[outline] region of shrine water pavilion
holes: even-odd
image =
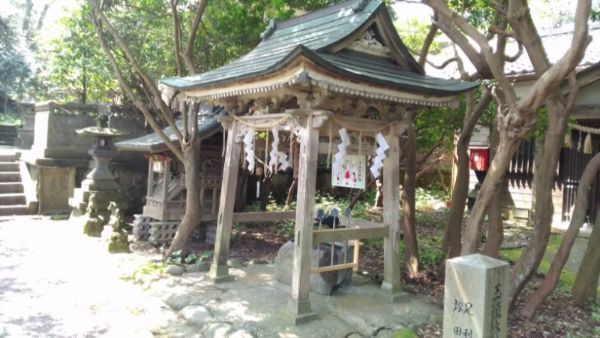
[[[317,243],[379,237],[384,239],[384,275],[382,288],[389,292],[391,301],[399,300],[401,278],[400,245],[401,239],[399,181],[400,142],[416,112],[428,107],[456,106],[458,95],[475,88],[477,84],[427,76],[398,36],[385,4],[380,0],[351,0],[285,21],[271,21],[256,48],[243,57],[214,70],[192,76],[162,79],[162,83],[168,90],[181,92],[187,100],[205,102],[215,106],[222,106],[226,112],[219,118],[226,136],[224,165],[217,219],[215,249],[210,276],[215,282],[232,281],[227,264],[233,221],[270,221],[290,217],[295,220],[291,297],[289,309],[296,324],[316,318],[309,300],[309,282],[311,274],[350,268],[357,262],[318,267],[311,266],[311,252]],[[344,182],[349,156],[358,156],[358,181],[368,175],[383,176],[383,223],[348,219],[346,225],[334,229],[315,227],[315,201],[317,161],[325,159],[332,169],[332,175],[339,185],[350,186],[352,182]],[[240,164],[251,170],[262,163],[271,174],[292,166],[291,155],[298,156],[298,172],[296,210],[292,213],[234,213],[234,198]],[[254,151],[254,140],[259,131],[272,141],[268,159],[258,159]],[[296,149],[295,144],[299,144],[297,154],[288,154]]]

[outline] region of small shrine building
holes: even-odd
[[[210,276],[216,282],[232,280],[227,265],[230,238],[233,221],[272,220],[289,217],[291,213],[234,213],[235,192],[241,161],[251,171],[257,165],[264,165],[271,174],[290,166],[294,144],[299,143],[296,211],[290,216],[295,219],[294,254],[290,310],[297,324],[316,318],[309,300],[310,274],[349,268],[352,263],[334,264],[324,267],[311,267],[311,250],[316,243],[379,237],[384,239],[384,277],[382,288],[389,291],[391,301],[398,300],[401,278],[399,192],[400,142],[416,111],[429,107],[457,106],[458,95],[476,88],[477,84],[427,76],[398,36],[385,4],[380,0],[350,0],[289,20],[270,23],[256,48],[241,58],[214,70],[192,76],[163,79],[162,84],[172,91],[180,91],[188,99],[223,106],[226,113],[219,119],[227,135],[214,255]],[[332,175],[339,185],[351,187],[367,175],[383,176],[383,223],[356,220],[336,229],[314,228],[317,159],[325,157],[332,169]],[[266,133],[268,139],[272,141],[269,158],[263,161],[254,155],[254,140],[258,132]],[[352,155],[359,156],[355,165],[346,160]],[[345,174],[351,165],[356,176]]]

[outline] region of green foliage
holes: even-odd
[[[595,325],[594,330],[594,332],[596,336],[600,336],[600,303],[597,301],[593,302],[591,302],[589,307],[590,311],[590,316]]]
[[[205,250],[198,255],[192,253],[184,256],[181,250],[177,250],[170,255],[167,259],[166,262],[170,264],[179,265],[187,264],[190,265],[195,264],[199,262],[205,261],[207,259],[212,256],[212,251]]]
[[[63,18],[61,23],[66,29],[65,34],[59,39],[53,40],[54,50],[50,57],[50,70],[49,79],[56,88],[51,93],[54,99],[59,99],[63,101],[76,101],[82,103],[106,102],[111,91],[118,87],[110,72],[108,62],[102,52],[92,24],[89,18],[89,9],[85,4],[70,16]]]
[[[417,338],[418,336],[414,331],[408,328],[404,328],[394,332],[392,336],[394,338]]]
[[[419,262],[422,269],[427,270],[433,269],[438,266],[443,259],[444,258],[444,254],[441,248],[442,239],[440,235],[430,237],[429,236],[421,238],[419,242]]]
[[[401,23],[396,25],[396,28],[405,45],[412,51],[416,53],[421,51],[424,44],[424,41],[429,31],[431,25],[429,22],[413,18],[413,19]],[[430,47],[429,52],[431,54],[437,54],[441,51],[441,47],[438,41],[434,40]],[[436,37],[441,35],[441,32],[437,31]]]
[[[462,15],[470,24],[479,29],[482,30],[486,29],[493,21],[495,11],[491,2],[487,0],[449,0],[448,5],[454,10]]]
[[[23,122],[22,119],[21,115],[9,113],[4,113],[6,114],[0,114],[0,125],[5,126],[21,126]]]
[[[543,258],[538,268],[538,272],[546,274],[549,270],[552,262],[552,258],[558,249],[562,240],[562,235],[555,234],[550,237],[549,243],[546,248],[547,255]],[[575,281],[576,273],[565,268],[564,267],[559,278],[558,288],[566,291],[571,289]],[[506,261],[515,262],[519,259],[523,252],[523,248],[513,248],[511,249],[501,249],[500,254],[501,258]]]
[[[0,16],[0,91],[10,95],[18,95],[23,93],[25,85],[31,72],[29,66],[25,61],[24,54],[19,50],[18,39],[18,35],[14,18]]]

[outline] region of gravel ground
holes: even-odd
[[[0,220],[0,337],[152,337],[153,327],[162,325],[174,316],[162,301],[144,294],[140,288],[124,281],[120,278],[127,269],[135,264],[133,255],[108,255],[98,239],[85,237],[76,226],[65,221],[54,221],[37,217],[15,217]]]

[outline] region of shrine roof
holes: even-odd
[[[116,148],[120,151],[135,151],[155,153],[158,152],[169,151],[165,143],[156,132],[140,137],[122,141],[115,143]],[[223,112],[223,107],[210,107],[209,109],[205,109],[199,113],[198,120],[197,135],[202,139],[210,136],[220,129],[221,125],[216,118]],[[177,143],[177,138],[170,127],[167,127],[162,130],[170,140]],[[179,118],[176,122],[177,128],[181,130],[183,126],[183,121]]]
[[[262,36],[262,41],[250,52],[244,56],[219,68],[199,74],[184,77],[166,78],[160,81],[165,85],[174,89],[186,91],[235,85],[239,81],[251,81],[267,75],[272,75],[302,56],[337,75],[341,75],[350,79],[359,79],[368,83],[384,84],[394,90],[403,90],[435,96],[453,96],[477,87],[475,83],[444,79],[427,76],[397,35],[384,3],[380,0],[350,0],[301,16],[281,22],[272,22]],[[359,52],[349,51],[348,44],[360,39],[360,35],[374,25],[376,20],[377,40],[386,41],[384,48],[389,50],[391,57],[376,57],[370,48],[376,49],[380,46],[367,46],[366,50]]]

